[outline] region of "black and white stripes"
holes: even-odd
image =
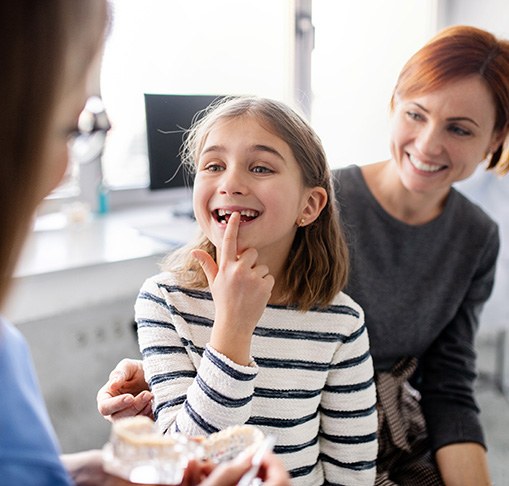
[[[190,435],[209,434],[233,424],[250,423],[277,436],[276,451],[285,463],[296,485],[334,484],[365,485],[374,483],[377,448],[376,433],[377,425],[373,373],[362,309],[345,294],[339,294],[329,308],[301,312],[287,307],[268,305],[253,335],[252,348],[253,363],[249,366],[239,366],[207,345],[214,317],[214,305],[210,293],[181,288],[170,273],[163,273],[146,281],[135,304],[140,348],[143,354],[146,377],[155,396],[154,412],[162,430],[178,430]]]

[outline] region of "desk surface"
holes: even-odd
[[[81,223],[68,223],[66,217],[61,213],[44,216],[39,219],[27,241],[15,274],[17,278],[116,262],[156,255],[163,255],[172,248],[183,244],[191,239],[196,231],[196,223],[188,218],[174,218],[166,206],[147,206],[134,209],[128,209],[100,216],[91,216]]]
[[[136,294],[144,279],[159,271],[158,263],[166,253],[192,239],[197,231],[197,224],[192,219],[173,217],[167,205],[156,205],[126,209],[105,215],[89,217],[85,222],[69,224],[65,216],[58,214],[42,217],[36,222],[35,229],[28,238],[15,274],[13,290],[5,314],[15,322],[33,320],[91,305],[95,305]]]

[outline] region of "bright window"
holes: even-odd
[[[148,182],[148,170],[143,93],[198,94],[250,94],[271,97],[290,103],[293,92],[293,66],[294,14],[292,1],[257,0],[114,0],[112,4],[114,13],[113,28],[106,46],[101,75],[101,93],[113,127],[108,137],[107,148],[103,158],[103,169],[106,182],[111,186],[146,186]]]
[[[315,46],[312,59],[312,124],[323,141],[331,166],[336,167],[380,161],[389,157],[389,116],[388,105],[397,76],[407,58],[430,38],[436,31],[436,6],[434,1],[412,0],[365,0],[351,1],[313,0],[313,23],[315,27]]]
[[[357,0],[213,0],[110,0],[114,15],[112,29],[106,45],[101,71],[101,93],[113,127],[109,134],[103,159],[103,171],[106,184],[113,188],[146,187],[148,183],[148,163],[143,93],[198,94],[253,94],[279,99],[293,105],[295,89],[303,89],[295,77],[295,11],[311,4],[315,38],[312,57],[304,50],[297,53],[304,80],[311,70],[312,99],[311,123],[323,141],[332,167],[376,161],[388,157],[388,103],[396,77],[405,60],[436,31],[436,0]],[[86,200],[88,179],[96,179],[94,170],[80,185]],[[307,91],[296,96],[309,99]]]

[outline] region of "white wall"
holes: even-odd
[[[441,11],[440,26],[456,24],[462,24],[473,25],[490,31],[496,35],[504,37],[509,37],[509,2],[505,0],[441,0]]]
[[[311,123],[323,141],[331,167],[340,167],[354,163],[361,164],[379,161],[389,157],[389,102],[398,74],[405,61],[436,32],[436,6],[433,0],[361,0],[355,1],[313,0],[313,23],[316,29],[316,38],[312,61],[312,78],[313,100]]]

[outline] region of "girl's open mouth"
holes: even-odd
[[[227,224],[231,215],[234,211],[226,209],[218,209],[213,212],[215,218],[219,223],[223,224]],[[244,209],[239,212],[241,216],[240,221],[241,223],[246,222],[252,221],[258,217],[260,213],[258,211],[250,209]]]

